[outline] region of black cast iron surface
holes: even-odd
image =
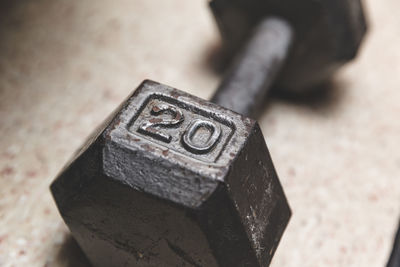
[[[258,124],[253,120],[211,103],[158,83],[146,80],[120,108],[112,119],[99,129],[52,184],[51,189],[62,216],[77,241],[94,266],[268,266],[290,217],[290,210],[272,163],[268,150]]]

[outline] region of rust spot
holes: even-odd
[[[153,149],[155,148],[153,148],[147,144],[144,144],[140,146],[145,150],[152,152],[156,151]]]
[[[130,140],[135,142],[139,142],[141,140],[138,138],[132,138],[130,135],[129,138]]]
[[[218,171],[217,174],[218,176],[223,177],[224,175],[223,171]]]
[[[19,253],[19,255],[23,255],[27,253],[23,250],[20,250]]]
[[[178,99],[180,95],[177,91],[175,91],[175,90],[171,92],[171,97],[176,98],[174,99]]]
[[[114,124],[112,130],[113,130],[120,125],[121,121],[120,119],[117,119]]]
[[[163,150],[162,154],[165,156],[168,156],[169,150],[167,149],[168,150]]]
[[[108,135],[113,131],[121,124],[121,120],[119,119],[118,119],[114,122],[113,126],[112,126],[110,131]],[[109,135],[108,137],[110,137]]]
[[[159,123],[163,121],[163,119],[159,118],[152,118],[154,119],[150,119],[149,122],[152,123]]]
[[[111,136],[110,135],[113,130],[114,130],[120,125],[121,121],[120,119],[117,119],[112,126],[110,130],[110,132],[109,130],[106,136],[107,139],[111,139]]]
[[[180,113],[177,113],[175,119],[179,121],[183,118],[182,117]]]
[[[153,112],[157,113],[161,111],[161,109],[156,105],[154,105],[152,109]]]
[[[132,137],[130,134],[126,134],[126,138],[130,141],[132,141],[137,142],[141,140],[142,139]]]

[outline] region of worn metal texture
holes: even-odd
[[[393,244],[393,248],[390,256],[386,267],[400,267],[400,227],[399,225]]]
[[[61,215],[79,244],[94,266],[268,266],[290,217],[291,212],[275,171],[265,142],[257,122],[214,104],[153,81],[145,81],[93,135],[84,146],[53,182],[51,189]]]
[[[312,1],[278,0],[269,0],[265,1],[259,0],[212,0],[210,4],[224,41],[224,49],[228,58],[232,58],[245,43],[256,25],[267,16],[279,16],[285,19],[293,26],[295,34],[295,41],[287,62],[280,75],[275,85],[281,89],[295,91],[307,90],[319,85],[327,80],[341,66],[355,57],[367,28],[361,0]]]
[[[265,97],[270,87],[274,82],[286,59],[293,40],[293,33],[292,28],[286,21],[276,17],[268,17],[260,22],[247,42],[241,51],[236,57],[229,71],[216,91],[211,101],[224,107],[235,111],[245,116],[256,118],[263,106]]]

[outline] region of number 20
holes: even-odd
[[[138,132],[152,137],[166,143],[170,143],[172,139],[172,136],[162,131],[161,129],[176,128],[184,122],[184,116],[181,110],[174,106],[163,103],[153,104],[150,113],[153,117],[143,122],[138,128]],[[212,121],[200,119],[195,119],[189,124],[181,137],[181,141],[184,148],[188,151],[197,154],[204,154],[211,151],[219,141],[221,134],[221,128]],[[206,129],[210,135],[208,139],[204,142],[195,142],[196,133],[202,128]],[[171,118],[159,118],[159,116],[163,114],[168,114]]]

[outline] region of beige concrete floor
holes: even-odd
[[[58,214],[48,189],[49,184],[63,165],[91,131],[145,78],[150,78],[176,87],[204,98],[210,97],[221,76],[210,68],[210,59],[219,45],[219,38],[205,1],[166,0],[162,1],[136,0],[98,1],[80,0],[61,0],[3,1],[0,13],[0,266],[87,266]],[[400,128],[400,18],[398,14],[400,4],[398,0],[367,0],[365,4],[369,12],[370,32],[359,58],[336,76],[331,93],[306,101],[299,99],[293,101],[273,99],[260,120],[270,150],[294,213],[271,266],[289,267],[306,266],[385,266],[400,211],[400,146],[399,142]]]

